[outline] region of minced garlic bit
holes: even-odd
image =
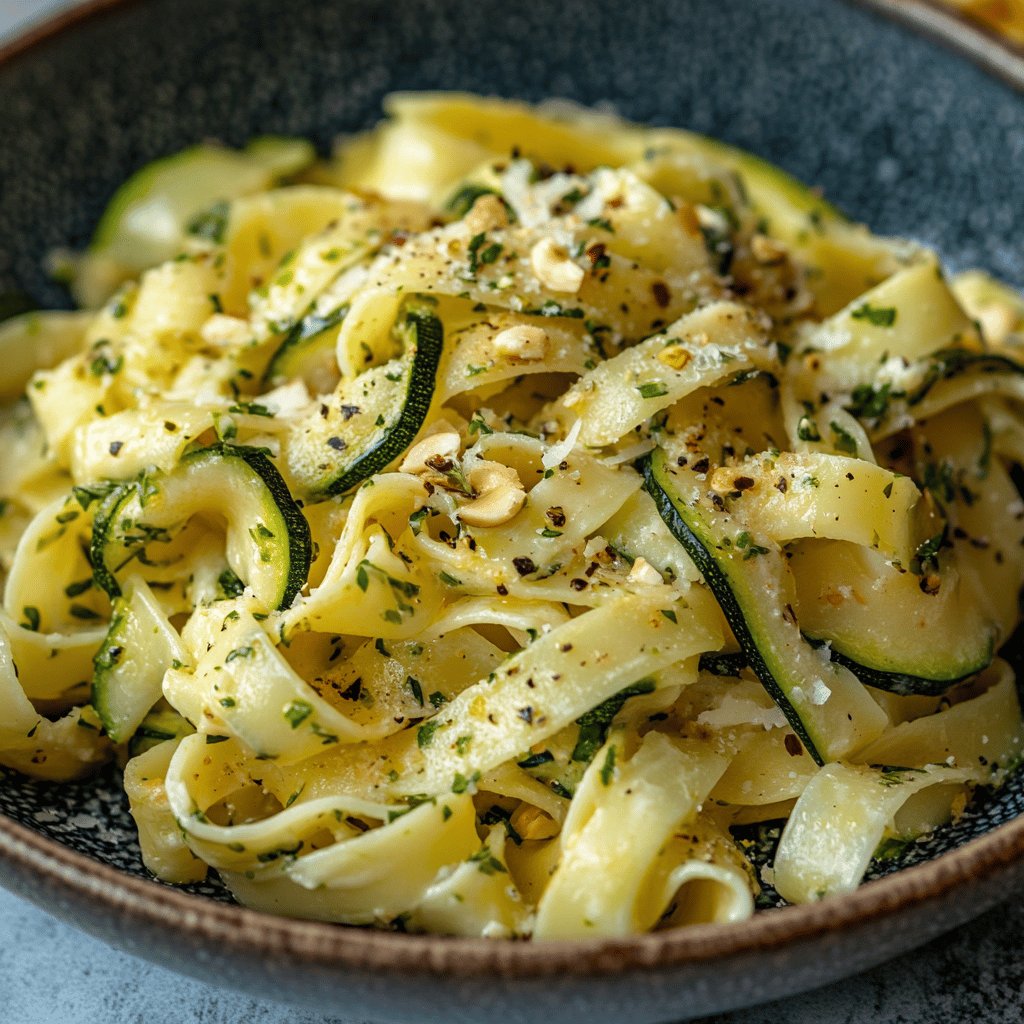
[[[632,583],[652,584],[661,584],[663,580],[662,574],[652,565],[641,556],[636,558],[628,575],[627,580]]]
[[[530,256],[531,266],[536,277],[544,286],[552,291],[570,293],[576,293],[582,285],[586,272],[571,259],[566,249],[550,238],[544,238],[537,242],[531,250]]]
[[[493,194],[486,194],[479,197],[475,202],[472,208],[466,215],[463,222],[470,233],[474,235],[504,228],[508,226],[509,222],[506,207],[499,197]]]
[[[518,836],[526,840],[538,840],[554,838],[560,831],[560,825],[548,814],[541,809],[524,802],[513,814],[510,823]]]
[[[718,467],[712,473],[709,482],[710,489],[719,494],[726,494],[736,490],[735,481],[737,477],[737,473],[735,469],[724,467]]]
[[[787,256],[787,250],[782,244],[764,234],[755,233],[750,241],[751,253],[756,261],[763,265],[773,265],[783,262]]]

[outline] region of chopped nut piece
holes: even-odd
[[[439,460],[449,460],[457,457],[461,446],[461,439],[458,433],[453,431],[443,431],[426,437],[411,447],[407,453],[399,468],[400,472],[420,474],[432,471],[431,463]]]
[[[531,266],[536,277],[547,288],[555,292],[577,293],[585,277],[585,271],[570,258],[567,251],[549,238],[543,238],[533,246],[530,254]]]
[[[627,580],[632,583],[655,584],[659,584],[663,582],[662,574],[642,557],[638,557],[634,562],[628,575]]]
[[[607,540],[602,535],[596,535],[587,541],[584,551],[584,558],[590,561],[596,561],[607,566],[613,562],[615,557],[614,553],[608,546]]]
[[[468,471],[467,480],[477,496],[474,500],[460,507],[457,514],[461,521],[471,526],[485,527],[499,525],[513,518],[525,504],[526,494],[516,470],[500,463],[480,460]]]
[[[547,333],[542,327],[524,324],[519,324],[502,331],[494,338],[494,347],[497,354],[512,359],[526,361],[536,361],[544,358],[547,341]]]
[[[720,494],[725,494],[735,490],[734,483],[736,475],[735,471],[724,467],[719,467],[713,471],[710,478],[709,485],[711,490]]]
[[[664,364],[678,371],[683,369],[690,361],[692,357],[690,353],[684,346],[678,344],[674,344],[664,347],[657,355],[657,359]]]
[[[780,243],[766,235],[757,232],[752,238],[750,245],[752,255],[757,262],[763,265],[774,265],[782,262],[786,259],[787,251]]]
[[[464,218],[464,223],[472,235],[483,233],[507,227],[509,223],[507,211],[503,202],[496,194],[486,194],[479,197]]]

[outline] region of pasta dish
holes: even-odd
[[[875,236],[778,169],[724,144],[679,130],[643,128],[563,103],[534,107],[455,94],[402,94],[388,99],[388,120],[321,159],[301,140],[263,137],[240,151],[205,143],[142,169],[116,193],[86,254],[66,264],[81,311],[29,313],[0,325],[0,565],[0,764],[57,783],[118,759],[147,869],[169,883],[197,882],[213,869],[241,904],[279,914],[413,931],[539,939],[605,937],[751,916],[762,886],[797,904],[853,891],[872,861],[959,816],[976,788],[997,786],[1021,761],[1022,722],[1014,672],[999,653],[1018,626],[1024,569],[1022,300],[978,271],[947,278],[935,253],[911,242]],[[771,866],[755,870],[738,829],[785,822]]]

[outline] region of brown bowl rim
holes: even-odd
[[[81,854],[0,814],[0,864],[72,901],[104,904],[108,912],[216,947],[229,955],[269,957],[316,966],[378,972],[400,969],[407,975],[438,974],[466,977],[500,974],[525,978],[571,974],[578,977],[677,967],[776,950],[783,945],[821,938],[839,930],[865,926],[896,911],[938,903],[963,884],[990,879],[1024,860],[1024,814],[938,858],[865,884],[848,895],[760,914],[738,925],[704,925],[608,940],[517,942],[392,933],[275,916],[179,891],[163,884],[126,873]],[[978,64],[1020,91],[1024,91],[1024,48],[1018,48],[933,0],[852,0],[857,4],[908,25]],[[0,67],[51,39],[92,20],[136,4],[141,0],[89,0],[31,26],[0,46]]]

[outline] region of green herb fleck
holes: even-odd
[[[865,302],[850,314],[853,319],[868,321],[871,325],[887,328],[893,326],[897,317],[897,309],[893,307],[879,307],[873,306]]]
[[[668,394],[667,388],[659,381],[652,381],[636,386],[636,389],[644,399],[649,399],[664,396]]]
[[[858,446],[856,438],[851,434],[837,421],[834,420],[830,422],[830,428],[834,437],[834,447],[839,451],[855,456],[858,451]]]
[[[602,784],[606,786],[610,785],[614,775],[616,756],[616,746],[609,746],[605,758],[604,762],[600,770],[600,776]]]
[[[284,716],[294,730],[312,714],[313,708],[307,701],[298,699],[290,702],[286,707],[284,711]]]
[[[441,723],[435,720],[429,720],[419,727],[417,731],[417,746],[422,749],[431,745],[436,731],[439,727]]]

